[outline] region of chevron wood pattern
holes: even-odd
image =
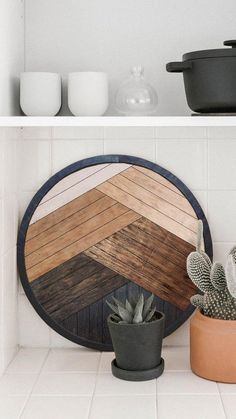
[[[79,336],[88,343],[93,341],[110,346],[110,338],[105,319],[110,311],[104,301],[113,295],[125,298],[141,291],[147,294],[153,291],[158,309],[163,310],[167,316],[166,330],[181,317],[190,306],[189,298],[196,290],[186,273],[186,257],[194,248],[196,240],[197,216],[191,204],[183,193],[170,181],[158,173],[144,167],[125,163],[103,163],[88,167],[70,174],[54,185],[39,203],[30,221],[25,238],[24,249],[24,260],[28,283],[38,303],[50,319],[68,332],[67,337]]]

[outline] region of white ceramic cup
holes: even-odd
[[[108,78],[106,73],[102,72],[75,72],[69,74],[68,81],[68,104],[69,108],[73,115],[78,116],[99,116],[103,115],[106,111],[108,107]]]
[[[20,104],[21,108],[25,115],[30,116],[52,116],[56,115],[59,111],[61,106],[61,77],[58,73],[42,72],[25,72],[21,73],[20,80]]]

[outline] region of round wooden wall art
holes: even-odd
[[[27,209],[20,228],[18,239],[18,263],[21,280],[27,296],[38,313],[50,327],[68,339],[82,345],[103,350],[113,350],[106,322],[109,310],[105,302],[113,296],[123,299],[143,292],[147,295],[154,292],[157,308],[166,314],[166,324],[165,335],[170,334],[186,320],[193,310],[188,298],[197,291],[186,274],[186,257],[194,249],[196,238],[197,218],[202,219],[204,224],[204,239],[206,252],[212,257],[212,244],[208,224],[201,208],[193,195],[183,183],[168,171],[153,163],[136,157],[112,155],[91,158],[74,163],[53,176],[36,194]]]

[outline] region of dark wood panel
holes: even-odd
[[[45,310],[49,313],[55,321],[63,322],[68,317],[95,302],[127,282],[128,280],[119,275],[115,272],[99,263],[83,255],[77,255],[76,271],[72,272],[68,270],[67,264],[73,265],[70,261],[61,266],[61,271],[56,282],[51,283],[50,275],[48,274],[32,283],[32,289],[37,299]],[[65,270],[68,274],[64,275]],[[80,267],[80,259],[82,262]],[[75,260],[72,261],[75,265]]]

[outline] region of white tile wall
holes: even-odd
[[[154,161],[168,169],[178,176],[192,191],[200,203],[208,217],[214,243],[215,259],[224,262],[228,251],[236,241],[236,219],[235,215],[236,201],[236,177],[235,173],[236,129],[175,127],[167,128],[136,127],[82,128],[28,128],[22,130],[22,139],[23,145],[20,165],[26,169],[22,173],[21,188],[19,192],[19,204],[21,216],[40,183],[46,181],[49,175],[75,161],[83,158],[100,154],[117,153],[135,155]],[[63,338],[48,328],[38,316],[28,302],[21,287],[19,287],[19,344],[26,346],[75,347],[76,345]],[[180,346],[189,344],[189,323],[188,321],[170,336],[165,339],[165,346]]]
[[[18,335],[17,331],[18,327],[17,320],[17,281],[16,258],[16,242],[18,222],[18,202],[17,198],[18,182],[19,142],[20,134],[20,130],[16,129],[0,129],[0,160],[1,164],[0,177],[0,231],[1,235],[0,256],[0,376],[17,351]]]

